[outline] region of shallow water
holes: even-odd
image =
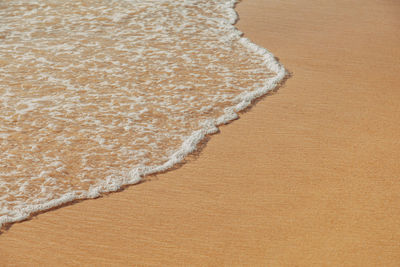
[[[152,1],[126,0],[75,0],[71,1],[51,0],[5,0],[0,3],[0,224],[24,219],[33,212],[46,209],[79,198],[95,197],[104,192],[115,191],[123,185],[137,183],[143,175],[169,168],[195,149],[196,144],[207,134],[218,130],[215,126],[235,118],[237,112],[250,104],[251,100],[274,88],[286,73],[267,51],[249,42],[232,26],[237,18],[233,8],[234,1],[226,0]]]

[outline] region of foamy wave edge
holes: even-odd
[[[230,28],[231,34],[240,36],[239,42],[250,51],[263,57],[265,65],[276,74],[273,78],[269,78],[264,82],[262,87],[239,96],[239,104],[226,109],[224,115],[213,120],[209,120],[202,129],[195,131],[183,142],[181,146],[169,159],[166,163],[157,166],[135,167],[129,172],[128,176],[116,181],[107,180],[85,192],[80,191],[78,196],[77,192],[67,193],[61,198],[55,199],[43,204],[35,205],[30,205],[19,211],[19,214],[15,216],[4,216],[0,217],[0,231],[4,225],[28,219],[32,214],[47,210],[77,200],[91,199],[99,197],[103,194],[117,191],[124,186],[137,184],[142,181],[143,177],[152,174],[168,170],[178,163],[182,162],[185,157],[196,150],[198,144],[208,135],[218,132],[218,126],[229,123],[238,118],[238,113],[251,105],[252,101],[274,89],[285,78],[288,73],[285,69],[268,50],[253,43],[248,38],[242,37],[243,33],[234,26],[238,19],[238,15],[234,8],[240,0],[231,0],[220,4],[229,10],[229,23],[225,26]]]

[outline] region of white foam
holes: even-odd
[[[0,196],[0,227],[5,224],[26,219],[33,213],[46,210],[79,199],[100,197],[102,193],[117,191],[123,186],[137,184],[147,175],[167,170],[183,160],[189,154],[193,152],[206,135],[216,133],[219,125],[228,123],[238,117],[238,112],[249,106],[253,100],[265,94],[276,87],[286,75],[285,69],[274,57],[269,51],[253,43],[245,37],[238,37],[243,34],[233,26],[238,18],[234,8],[236,0],[217,1],[185,0],[182,5],[190,7],[201,4],[205,7],[213,4],[223,11],[224,16],[208,22],[219,27],[209,34],[218,34],[222,31],[226,34],[220,37],[221,49],[225,49],[224,44],[229,44],[239,38],[237,41],[251,53],[258,56],[265,68],[274,72],[272,77],[265,78],[259,86],[236,96],[234,105],[224,108],[223,114],[215,118],[209,118],[198,123],[202,126],[184,138],[182,143],[175,151],[171,151],[164,162],[158,165],[148,165],[140,164],[132,168],[122,176],[112,173],[106,174],[105,179],[93,185],[87,190],[83,189],[65,193],[53,199],[48,196],[54,196],[52,190],[57,188],[56,181],[50,180],[46,171],[42,171],[38,177],[31,178],[46,177],[46,182],[53,185],[46,187],[41,187],[42,194],[41,203],[23,203],[8,209],[6,205],[1,206],[6,200]],[[68,90],[80,90],[63,77],[53,77],[49,75],[46,80],[55,84],[64,84]],[[44,157],[44,161],[49,161],[49,165],[61,172],[65,170],[63,163],[48,157]],[[119,23],[126,18],[126,14],[116,13],[109,19],[115,23]],[[92,140],[105,147],[110,146],[103,137],[93,135]],[[156,6],[155,1],[136,1],[137,8],[144,8],[149,5]],[[153,134],[157,129],[150,125],[146,125],[140,130],[144,133]],[[2,182],[0,177],[0,189],[5,187],[4,192],[10,192],[7,180]],[[137,54],[133,61],[139,62],[143,61],[142,50],[138,49]],[[150,112],[146,107],[132,116],[140,117]],[[217,71],[224,68],[210,62],[207,68]],[[24,110],[20,110],[24,114],[35,110],[35,104],[31,104]],[[172,86],[181,90],[192,90],[188,84]],[[57,49],[74,50],[73,46],[66,44],[60,47],[52,46]],[[205,113],[212,109],[212,105],[200,107],[200,111]],[[20,192],[26,191],[27,182],[21,182]],[[189,64],[193,59],[183,54],[182,59]],[[151,140],[151,135],[141,139],[131,140],[136,143],[142,140]],[[72,139],[58,135],[58,142]],[[130,125],[126,130],[133,131],[140,126]],[[64,104],[65,109],[74,110],[74,105]],[[80,97],[74,96],[71,103],[79,103]],[[160,0],[158,4],[175,2],[173,0]],[[156,31],[166,31],[161,25],[156,25]],[[142,96],[132,96],[136,99],[136,103],[140,103]],[[124,146],[120,153],[131,153]],[[8,138],[8,133],[0,133],[0,137]],[[183,10],[183,14],[190,16],[190,10]],[[225,99],[216,92],[215,99]],[[184,112],[177,107],[173,107],[177,113]],[[94,19],[93,15],[86,15],[86,19]],[[118,49],[130,49],[119,44]],[[182,20],[182,25],[181,31],[185,30],[185,24]],[[147,153],[138,151],[137,157]],[[31,12],[24,15],[34,16],[35,12]],[[157,60],[157,54],[153,54],[154,58],[149,60]],[[117,70],[105,70],[106,74]],[[47,59],[37,59],[45,63]],[[208,78],[204,79],[211,82],[213,78]],[[96,42],[88,45],[97,46]],[[85,157],[84,162],[89,161]],[[8,172],[9,175],[16,172]],[[225,81],[231,82],[230,78]],[[227,46],[228,50],[233,48]],[[152,120],[157,122],[157,118]],[[36,127],[46,127],[40,125]],[[133,1],[125,1],[128,3]],[[197,85],[193,82],[193,86]]]

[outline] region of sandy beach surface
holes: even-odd
[[[28,221],[14,224],[0,235],[0,266],[47,265],[97,266],[110,265],[185,265],[227,266],[236,265],[266,266],[400,266],[400,3],[396,0],[365,0],[305,1],[245,0],[236,6],[240,17],[238,26],[251,40],[273,52],[293,75],[278,92],[265,97],[233,124],[221,127],[221,133],[212,136],[200,153],[189,158],[188,163],[170,172],[149,177],[149,181],[99,199],[85,201],[38,215]]]

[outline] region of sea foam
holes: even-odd
[[[3,0],[0,4],[0,225],[26,219],[33,213],[51,208],[73,200],[99,197],[102,193],[115,191],[126,185],[139,183],[144,176],[169,169],[196,149],[197,144],[207,135],[218,131],[217,127],[238,117],[237,112],[249,106],[253,100],[274,88],[286,76],[286,71],[268,51],[252,43],[233,26],[238,17],[234,9],[235,0],[70,0]]]

